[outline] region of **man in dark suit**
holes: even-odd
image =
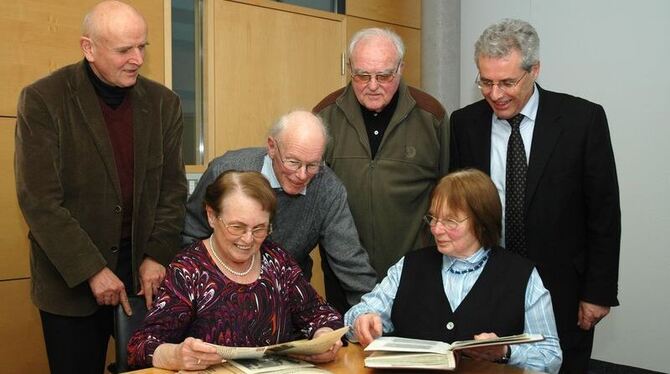
[[[121,303],[130,314],[127,294],[142,294],[148,306],[165,275],[166,267],[179,247],[186,194],[186,183],[181,153],[183,124],[179,98],[170,90],[139,75],[147,42],[147,23],[135,9],[119,1],[103,1],[84,18],[80,45],[85,58],[79,62],[62,68],[24,88],[19,99],[17,119],[15,165],[18,200],[29,229],[31,269],[31,296],[40,313],[51,373],[103,373],[108,342],[113,326],[112,307]]]
[[[536,82],[540,68],[538,35],[530,24],[517,20],[504,20],[487,28],[475,44],[475,59],[479,72],[477,83],[485,99],[454,112],[451,118],[450,153],[450,170],[473,167],[489,173],[497,186],[505,211],[503,240],[507,249],[518,251],[536,262],[540,274],[552,296],[563,355],[562,373],[583,373],[587,371],[592,347],[594,327],[618,303],[617,292],[620,239],[620,211],[618,185],[614,159],[605,112],[601,106],[573,96],[543,90]]]

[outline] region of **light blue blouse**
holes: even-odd
[[[527,285],[525,296],[525,314],[524,333],[535,334],[542,334],[546,339],[539,342],[511,346],[511,354],[509,364],[525,368],[552,373],[557,373],[562,361],[562,357],[549,290],[544,287],[537,270],[533,269]],[[404,261],[404,257],[389,269],[386,277],[369,293],[363,296],[359,304],[352,307],[345,315],[345,324],[352,326],[358,316],[368,313],[375,313],[381,316],[384,335],[395,330],[391,320],[391,312],[402,272]],[[460,271],[471,269],[486,257],[490,250],[482,248],[467,259],[459,259],[445,255],[443,257],[442,275],[444,291],[450,303],[452,310],[456,310],[476,282],[486,264],[477,270],[460,274],[454,273],[448,270]],[[355,341],[355,337],[351,331],[348,336],[351,341]]]

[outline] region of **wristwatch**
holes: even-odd
[[[506,364],[509,362],[511,354],[511,348],[508,346],[506,346],[506,353],[500,358],[494,361],[495,363],[502,364]]]

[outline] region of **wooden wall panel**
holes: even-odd
[[[213,8],[211,34],[213,51],[209,53],[208,62],[214,65],[207,81],[213,84],[212,96],[208,102],[210,117],[208,132],[209,139],[208,160],[229,150],[244,147],[265,145],[267,130],[278,116],[294,108],[310,109],[327,94],[343,86],[345,82],[341,70],[341,57],[344,50],[344,33],[343,16],[326,18],[312,15],[319,12],[298,13],[250,4],[225,1],[208,2]],[[271,2],[257,2],[265,5]]]
[[[84,14],[99,0],[22,0],[20,1],[0,1],[0,47],[0,80],[3,84],[0,94],[0,115],[15,116],[17,99],[21,88],[63,66],[84,58],[79,48],[80,27]],[[128,2],[136,7],[145,17],[149,26],[149,45],[142,74],[159,81],[164,82],[164,34],[163,30],[164,16],[163,0],[134,0]]]
[[[357,17],[347,16],[347,41],[349,41],[354,34],[361,29],[371,27],[388,28],[394,31],[402,38],[406,48],[405,57],[405,64],[403,76],[406,82],[410,85],[421,88],[421,30],[397,25],[374,21]],[[353,2],[347,2],[347,7],[348,5]]]
[[[18,206],[16,194],[14,172],[14,138],[15,118],[0,118],[0,166],[0,211],[3,215],[0,219],[0,245],[5,258],[0,263],[0,280],[22,278],[29,277],[29,258],[27,234],[27,227]]]
[[[353,16],[398,25],[419,29],[421,28],[421,0],[355,0],[346,2],[346,15]]]
[[[0,362],[2,362],[2,373],[49,373],[48,361],[43,336],[39,311],[32,303],[30,296],[30,279],[0,281],[0,293],[4,299],[0,306],[0,341],[4,342],[0,346]],[[110,338],[107,355],[106,366],[115,360],[114,340]]]
[[[0,342],[0,362],[2,362],[2,372],[11,373],[48,373],[49,371],[41,327],[41,323],[38,311],[31,302],[29,293],[30,287],[30,279],[0,281],[0,294],[4,298],[0,306]]]

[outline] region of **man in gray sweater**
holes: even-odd
[[[367,253],[361,245],[347,201],[346,189],[334,173],[324,165],[322,158],[328,139],[328,133],[321,119],[307,111],[293,111],[281,117],[271,129],[266,148],[247,148],[227,152],[210,163],[187,203],[183,240],[185,245],[210,236],[212,232],[204,213],[203,202],[206,187],[222,173],[228,170],[260,171],[270,182],[277,195],[277,211],[273,221],[273,230],[270,239],[278,243],[296,259],[306,277],[311,280],[312,261],[309,255],[317,244],[321,247],[345,293],[347,305],[333,305],[343,313],[352,305],[357,303],[362,295],[370,291],[375,285],[377,276],[370,264]]]

